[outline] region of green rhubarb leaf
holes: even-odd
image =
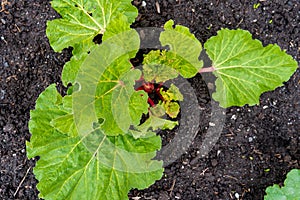
[[[282,187],[276,184],[272,186],[269,186],[266,190],[266,195],[264,196],[264,200],[298,200],[300,196],[300,170],[298,169],[292,169],[287,175],[287,177],[285,181],[284,182],[284,186]]]
[[[146,93],[144,93],[146,98],[139,98],[132,102],[132,97],[137,98],[136,94],[139,93],[134,90],[135,81],[141,77],[141,72],[138,70],[132,70],[125,74],[125,76],[121,78],[121,82],[114,86],[111,84],[107,84],[107,85],[111,92],[107,91],[104,87],[104,84],[100,83],[98,88],[96,92],[96,105],[99,105],[99,111],[98,113],[100,117],[106,117],[107,123],[105,121],[101,128],[106,129],[112,132],[112,126],[111,122],[115,121],[117,125],[125,134],[131,125],[138,125],[140,120],[143,112],[144,113],[148,111],[143,108],[148,108],[147,97]],[[111,99],[111,107],[105,105],[107,97]],[[107,118],[107,114],[111,112],[112,114],[112,119]],[[110,112],[105,109],[109,108],[112,110]],[[141,102],[136,100],[142,100]],[[102,92],[105,91],[105,94]]]
[[[216,36],[212,37],[206,42],[204,46],[208,55],[212,61],[215,69],[214,73],[217,77],[216,84],[216,91],[212,97],[219,102],[221,107],[242,106],[246,104],[252,105],[259,104],[259,97],[264,92],[273,90],[278,87],[283,85],[283,82],[287,81],[295,71],[297,68],[297,62],[289,55],[282,51],[278,45],[271,44],[265,47],[257,40],[253,40],[251,34],[247,31],[238,29],[238,30],[221,29]]]
[[[190,78],[196,75],[203,65],[203,61],[199,61],[199,57],[202,50],[202,44],[197,40],[193,34],[191,34],[188,28],[180,25],[176,25],[173,29],[174,22],[170,19],[164,26],[165,31],[162,32],[160,36],[160,41],[163,46],[169,46],[170,50],[165,54],[168,59],[168,63],[170,63],[168,66],[176,70],[181,75],[186,78]]]
[[[85,60],[82,65],[76,79],[76,83],[79,89],[73,93],[74,98],[73,105],[75,119],[79,133],[82,136],[90,133],[99,119],[103,119],[102,124],[98,124],[107,135],[114,136],[121,134],[126,134],[131,125],[138,125],[140,119],[143,113],[145,113],[148,106],[146,92],[143,97],[139,98],[139,101],[131,99],[133,95],[138,99],[137,95],[142,93],[134,91],[135,80],[140,79],[141,75],[140,70],[134,69],[129,61],[130,58],[128,52],[137,52],[139,48],[139,37],[135,29],[117,34],[113,37],[106,40],[92,51]],[[123,41],[122,45],[116,43],[114,38],[118,38]],[[126,43],[125,48],[123,48],[123,43]]]
[[[51,85],[41,94],[37,101],[35,110],[31,111],[30,117],[29,128],[32,135],[30,141],[26,143],[27,156],[31,158],[38,156],[40,157],[34,169],[34,173],[39,182],[36,186],[40,192],[38,197],[48,200],[88,199],[91,200],[121,200],[128,199],[127,194],[130,189],[134,188],[143,189],[149,187],[156,180],[160,179],[163,171],[162,162],[152,160],[155,155],[156,150],[160,149],[161,145],[161,138],[150,132],[146,138],[135,139],[129,134],[108,137],[103,130],[97,128],[82,138],[76,130],[78,129],[62,128],[60,121],[65,118],[69,128],[72,123],[76,123],[73,116],[72,120],[72,96],[61,97],[57,91],[55,85]]]
[[[139,129],[138,127],[134,127],[134,128],[129,130],[129,134],[135,139],[140,139],[147,138],[153,136],[154,133],[154,135],[157,133],[152,132],[154,131],[143,129]],[[151,128],[149,127],[148,127],[149,129]]]
[[[62,1],[54,0],[52,2],[52,6],[62,17],[62,19],[57,19],[47,22],[47,34],[50,44],[55,51],[60,51],[65,48],[69,47],[73,47],[73,56],[70,61],[65,64],[62,74],[62,80],[64,85],[66,86],[70,83],[74,83],[75,78],[82,63],[89,53],[97,46],[92,40],[99,34],[103,34],[113,29],[113,32],[107,35],[112,35],[112,33],[118,33],[121,31],[130,29],[130,25],[134,20],[137,15],[137,11],[135,7],[131,5],[131,0],[126,0],[118,1],[116,0],[107,2],[106,0],[94,1],[77,1],[66,0]],[[116,29],[120,31],[116,32]]]
[[[165,101],[183,101],[183,96],[178,87],[177,87],[173,84],[171,84],[169,88],[167,89],[169,90],[163,91],[163,88],[161,88],[160,92],[162,96]]]
[[[173,121],[161,118],[165,115],[166,111],[163,105],[159,104],[158,104],[154,106],[156,107],[151,107],[149,113],[149,118],[142,124],[136,127],[135,128],[144,135],[149,131],[165,130],[172,130],[178,123],[177,121]],[[138,134],[136,133],[135,133],[136,135]]]
[[[140,132],[144,133],[148,131],[166,130],[170,130],[174,129],[175,126],[178,125],[178,122],[160,118],[153,115],[151,115],[143,124],[138,127],[139,131],[142,131]]]
[[[163,105],[166,112],[166,114],[167,114],[172,118],[176,118],[180,111],[180,105],[176,102],[166,101],[168,102],[163,102],[163,104],[161,105]]]
[[[74,134],[76,133],[76,127],[74,123],[73,116],[72,114],[66,114],[51,121],[51,125],[56,129],[61,132],[65,133]]]
[[[91,38],[87,39],[73,45],[73,52],[72,50],[73,55],[70,61],[66,63],[63,69],[62,74],[62,80],[64,85],[66,86],[70,83],[74,83],[80,67],[90,52],[94,50],[98,45],[95,44]],[[128,21],[127,17],[123,15],[119,15],[119,16],[114,18],[106,27],[105,32],[102,38],[102,42],[108,40],[108,41],[119,45],[123,48],[129,50],[131,44],[126,41],[128,40],[121,40],[125,38],[116,37],[116,35],[120,35],[123,32],[132,31],[130,27],[130,23]],[[135,52],[128,51],[129,57],[135,57]]]
[[[168,58],[167,55],[166,51],[155,50],[157,51],[151,51],[146,55],[145,55],[143,63],[143,74],[145,81],[150,82],[155,81],[156,83],[163,82],[164,82],[168,80],[173,79],[177,77],[179,73],[174,69],[171,67],[173,64],[173,59]],[[168,55],[172,55],[170,54],[168,54]]]
[[[150,114],[153,116],[159,117],[163,117],[164,116],[166,112],[164,108],[161,104],[157,104],[157,105],[154,106],[156,107],[150,107]]]
[[[53,0],[51,3],[52,7],[60,14],[62,18],[53,20],[47,23],[47,35],[49,39],[50,43],[52,47],[55,51],[60,51],[68,47],[72,47],[76,44],[81,43],[88,43],[92,41],[96,35],[105,33],[107,27],[111,21],[115,18],[120,16],[120,14],[125,15],[129,24],[133,22],[137,16],[137,9],[131,4],[131,0],[91,0],[87,1],[77,0]]]
[[[149,104],[147,103],[140,103],[143,102],[147,102],[148,98],[148,94],[144,91],[140,90],[139,91],[135,91],[130,98],[129,106],[129,110],[133,125],[139,125],[140,123],[141,117],[141,113],[146,114],[148,113]]]
[[[169,90],[164,91],[162,87],[160,90],[160,93],[162,96],[164,100],[161,103],[161,104],[164,108],[166,113],[172,118],[176,118],[180,111],[180,105],[175,101],[183,101],[183,96],[180,91],[178,87],[177,88],[174,84],[170,84],[172,85],[167,89]]]

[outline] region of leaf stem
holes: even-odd
[[[155,104],[151,98],[149,96],[148,101],[148,102],[152,108],[153,106],[154,108]]]
[[[199,74],[200,73],[212,72],[216,70],[217,69],[213,66],[210,67],[202,68],[199,70]]]
[[[162,84],[160,84],[155,90],[156,94],[159,96],[160,100],[164,101],[164,99],[162,95],[161,94],[160,89],[162,88]]]

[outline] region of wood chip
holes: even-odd
[[[155,2],[157,13],[161,14],[159,13],[161,13],[160,8],[160,6],[158,2],[156,0],[156,4]]]

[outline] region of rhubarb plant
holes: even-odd
[[[53,50],[59,51],[69,47],[73,47],[73,57],[65,64],[62,74],[62,82],[69,88],[66,96],[59,94],[54,84],[50,85],[37,99],[35,109],[30,113],[29,129],[32,135],[30,140],[26,144],[28,158],[39,156],[34,173],[39,182],[36,186],[40,192],[39,197],[46,199],[87,199],[91,200],[126,199],[128,191],[133,188],[145,189],[161,178],[163,171],[163,162],[155,159],[156,152],[161,149],[161,138],[154,132],[158,130],[172,129],[180,123],[176,119],[180,111],[180,102],[185,101],[179,88],[173,84],[168,88],[164,87],[164,83],[179,76],[190,78],[199,73],[210,71],[217,77],[216,88],[213,98],[223,107],[250,105],[258,104],[260,95],[264,92],[272,90],[286,82],[297,68],[297,62],[276,45],[263,46],[259,40],[253,40],[249,31],[223,29],[205,43],[204,48],[212,62],[212,67],[203,69],[203,61],[198,59],[203,50],[202,45],[186,26],[177,25],[171,20],[164,25],[164,30],[160,35],[160,43],[168,49],[151,51],[145,55],[141,69],[132,66],[130,60],[136,56],[140,46],[139,33],[130,27],[137,14],[137,9],[131,5],[131,0],[92,0],[88,1],[70,0],[52,0],[52,7],[61,15],[61,19],[56,19],[48,22],[46,32]],[[102,36],[101,44],[97,44],[94,39]]]

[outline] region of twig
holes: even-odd
[[[21,32],[20,28],[15,24],[13,25],[17,28],[18,32]]]
[[[176,181],[176,179],[174,179],[171,187],[168,191],[170,191],[169,197],[170,196],[171,198],[172,194]]]
[[[157,1],[155,2],[157,13],[161,14],[159,13],[161,13],[160,8],[160,6],[158,2]]]
[[[236,28],[238,28],[241,23],[242,23],[244,19],[242,18],[240,22],[237,24]]]
[[[18,186],[14,194],[14,198],[15,197],[19,190],[22,184],[25,180],[31,168],[30,166],[28,169],[29,170],[27,170],[25,175]]]
[[[5,6],[7,5],[11,5],[11,3],[6,0],[5,0],[1,2],[1,8],[0,12],[4,12],[3,11],[7,14],[9,14],[9,12],[5,10]]]
[[[228,175],[224,175],[224,177],[230,178],[235,180],[238,181],[238,179],[232,176]]]
[[[207,168],[203,170],[202,171],[200,174],[202,176],[204,176],[205,172],[210,168]]]

